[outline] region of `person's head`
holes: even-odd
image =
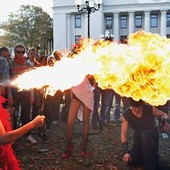
[[[131,98],[130,101],[130,106],[136,108],[138,108],[142,106],[143,104],[143,100],[136,101]]]
[[[38,62],[40,66],[46,66],[47,64],[47,56],[46,58],[45,54],[41,54],[38,59]]]
[[[8,48],[6,47],[1,47],[0,50],[0,56],[6,58],[8,62],[9,59],[10,61],[10,52]]]
[[[53,56],[55,57],[56,61],[62,60],[60,59],[64,56],[63,55],[62,51],[59,51],[57,50],[53,52]]]
[[[37,50],[33,47],[32,47],[28,49],[28,56],[30,61],[33,62],[34,62],[34,61],[37,56]]]
[[[47,57],[47,65],[52,66],[53,66],[56,61],[56,58],[55,60],[54,56],[51,55]]]
[[[20,44],[19,44],[15,46],[14,49],[15,57],[17,57],[21,58],[26,57],[24,55],[26,51],[26,49],[24,45]]]

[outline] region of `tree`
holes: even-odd
[[[39,47],[45,51],[48,47],[48,42],[52,42],[53,36],[53,31],[52,20],[49,15],[45,12],[44,13],[41,7],[26,5],[22,5],[16,14],[11,13],[9,16],[8,21],[3,23],[0,25],[0,29],[2,29],[5,31],[4,35],[0,37],[3,41],[3,46],[6,46],[10,48],[14,47],[16,44],[21,43],[27,48],[32,47]]]

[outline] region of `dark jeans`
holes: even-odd
[[[92,116],[92,123],[91,121],[92,125],[97,125],[97,122],[98,124],[100,120],[99,119],[99,115],[98,111],[100,104],[100,100],[101,88],[97,87],[95,87],[94,92],[94,110]]]
[[[137,166],[141,166],[141,164],[144,168],[144,170],[155,170],[157,165],[159,156],[158,153],[159,137],[159,133],[157,128],[153,128],[155,129],[148,130],[141,133],[134,133],[134,138],[131,150],[130,149],[130,154],[132,158],[131,163],[130,161],[129,165]]]
[[[99,87],[95,87],[94,92],[94,110],[92,116],[92,124],[95,125],[101,121],[103,124],[110,121],[110,112],[112,105],[113,98],[114,94],[114,91],[110,89],[104,90],[103,90]],[[100,114],[98,112],[100,106],[100,102],[101,100],[101,105]],[[99,114],[100,115],[100,119],[99,116]]]
[[[110,89],[105,89],[107,90],[102,90],[101,93],[101,110],[100,117],[102,122],[105,123],[110,121],[110,112],[112,105],[114,93],[114,91]]]
[[[117,93],[115,91],[114,95],[115,93],[115,109],[113,117],[116,121],[118,121],[120,117],[120,108],[121,100],[121,96]]]
[[[62,92],[58,90],[53,97],[52,104],[52,110],[53,114],[52,112],[53,116],[52,114],[52,120],[55,121],[59,121],[60,119],[60,106],[62,99]]]
[[[12,89],[13,100],[14,100],[15,111],[18,111],[19,107],[20,104],[21,106],[21,119],[22,125],[24,125],[28,123],[29,121],[30,123],[30,106],[31,108],[30,99],[30,92],[28,91],[19,91],[16,89]],[[16,126],[16,122],[15,121],[17,120],[17,116],[16,118],[14,113],[14,126],[13,128],[15,129],[19,127]],[[29,132],[24,136],[27,136],[31,133]]]
[[[68,114],[70,105],[71,99],[72,94],[71,89],[68,89],[64,91],[63,94],[63,99],[64,97],[62,104],[63,102],[63,105],[61,113],[61,120],[66,123],[68,119]]]

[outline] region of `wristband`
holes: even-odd
[[[122,145],[122,147],[124,154],[129,153],[128,144],[127,142],[123,142]]]

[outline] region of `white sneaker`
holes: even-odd
[[[57,121],[54,121],[50,124],[56,125],[57,123]]]
[[[26,140],[30,142],[32,144],[36,144],[36,140],[30,135],[26,137]]]

